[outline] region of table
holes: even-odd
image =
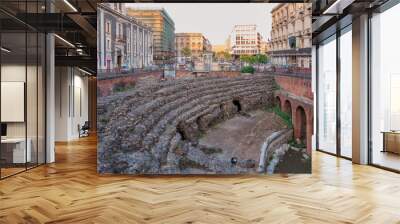
[[[382,152],[389,152],[393,153],[400,154],[400,131],[385,131],[380,133],[383,133],[383,148]]]
[[[8,138],[4,139],[1,139],[2,151],[1,153],[3,158],[5,159],[7,163],[12,163],[17,164],[22,163],[31,162],[31,148],[32,142],[30,138],[24,139],[26,138]],[[28,143],[25,152],[25,148],[26,142]]]

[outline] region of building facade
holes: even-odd
[[[147,25],[151,27],[153,32],[154,54],[154,62],[159,65],[166,64],[170,64],[174,62],[175,52],[175,25],[173,20],[163,8],[127,8],[127,14],[137,19]]]
[[[138,68],[144,68],[153,64],[153,40],[151,28],[132,17],[126,16],[126,11],[125,4],[121,3],[104,3],[98,5],[98,51],[98,68],[100,71],[125,70],[130,70]]]
[[[231,54],[236,55],[255,55],[260,53],[260,49],[261,43],[262,38],[259,32],[257,32],[257,26],[252,24],[250,25],[235,25],[230,36],[230,40]]]
[[[267,41],[262,40],[260,44],[260,54],[267,54],[269,50],[269,45]]]
[[[216,53],[223,52],[228,52],[229,50],[225,44],[221,44],[217,45],[212,45],[212,52]]]
[[[175,34],[176,42],[176,54],[178,63],[181,63],[185,61],[184,59],[188,57],[192,57],[190,58],[195,61],[201,59],[205,53],[210,53],[212,49],[212,47],[210,41],[201,33],[177,33]],[[189,49],[190,55],[188,56],[184,54],[185,49]]]
[[[270,48],[269,51],[272,63],[277,66],[288,66],[300,68],[311,68],[311,34],[312,30],[311,27],[312,15],[311,11],[312,7],[312,3],[282,3],[277,6],[271,11],[272,17],[272,22],[271,39],[269,43]]]

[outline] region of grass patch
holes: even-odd
[[[292,139],[288,141],[288,144],[291,146],[298,148],[306,148],[306,144],[302,141],[299,143],[297,143],[295,139]]]
[[[288,127],[289,128],[293,128],[292,120],[290,115],[285,112],[284,112],[277,106],[273,106],[275,107],[266,108],[266,111],[269,112],[274,113],[280,117],[285,123]]]

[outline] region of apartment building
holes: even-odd
[[[270,46],[269,53],[272,63],[277,66],[287,66],[301,68],[311,68],[311,21],[312,15],[311,10],[312,4],[310,3],[305,4],[301,3],[281,3],[271,11],[272,17],[272,22],[271,39],[269,43]]]
[[[260,49],[261,43],[262,38],[259,32],[257,32],[257,25],[251,24],[249,25],[235,25],[232,31],[229,39],[230,39],[231,54],[236,55],[253,55],[258,54],[260,53]]]
[[[176,42],[176,52],[178,63],[183,62],[185,58],[190,57],[194,60],[198,60],[202,58],[204,54],[204,53],[208,53],[211,52],[212,48],[210,41],[201,33],[177,33],[175,34]],[[189,54],[185,53],[185,52],[187,48]]]
[[[140,68],[144,68],[153,64],[153,38],[152,29],[148,26],[131,16],[127,16],[126,11],[126,7],[124,3],[103,3],[98,5],[98,39],[97,37],[98,46],[97,50],[98,54],[98,68],[100,72],[103,71],[110,72],[108,71],[130,70]]]
[[[167,12],[164,8],[127,8],[127,14],[133,17],[147,25],[152,28],[153,36],[153,47],[154,63],[160,65],[165,64],[169,64],[174,62],[175,52],[175,26],[174,22]]]

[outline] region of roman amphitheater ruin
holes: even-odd
[[[265,139],[270,137],[267,143],[276,148],[281,144],[286,142],[292,137],[293,133],[280,118],[265,110],[274,106],[275,101],[274,92],[276,85],[272,76],[264,74],[256,74],[233,77],[203,77],[166,80],[151,78],[138,81],[133,89],[98,98],[98,172],[103,173],[151,174],[189,174],[228,173],[233,174],[255,172],[265,172],[268,158],[265,152],[261,149],[265,144]],[[213,143],[220,141],[227,140],[229,136],[219,135],[218,128],[223,128],[222,124],[231,125],[227,121],[247,123],[249,128],[250,132],[261,132],[244,136],[237,130],[237,137],[229,137],[240,139],[238,144],[228,142],[224,145],[229,147],[220,147]],[[230,148],[239,151],[244,151],[253,147],[251,157],[241,156],[247,153],[229,153]],[[246,145],[251,139],[255,139],[257,147]],[[215,130],[214,138],[209,136]],[[260,121],[252,122],[259,117]]]

